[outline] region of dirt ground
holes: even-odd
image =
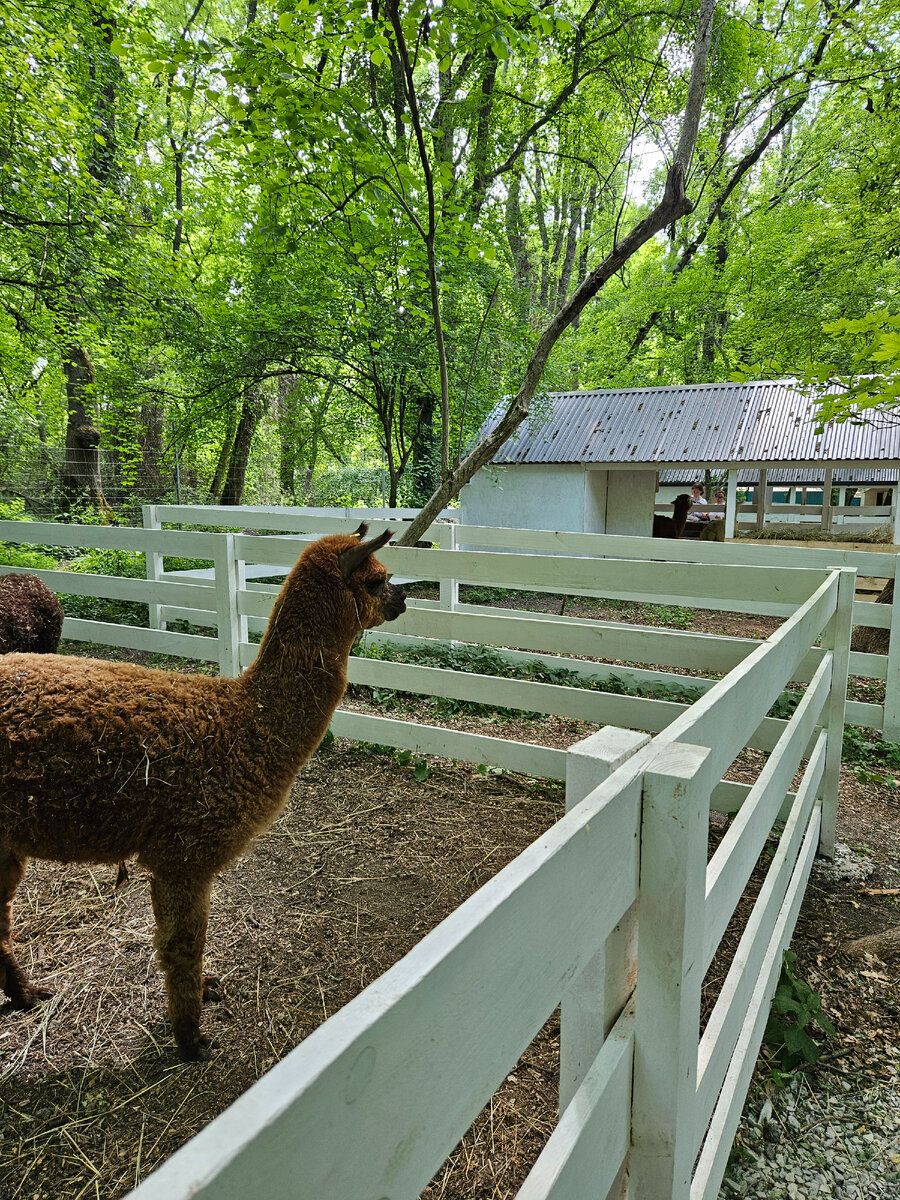
[[[56,993],[50,1002],[25,1015],[0,1007],[0,1200],[120,1198],[329,1016],[409,950],[420,938],[563,814],[562,786],[443,760],[429,760],[425,779],[391,755],[338,739],[319,751],[299,779],[284,815],[242,860],[223,873],[214,892],[206,965],[224,981],[226,1000],[206,1010],[205,1025],[219,1044],[208,1064],[180,1064],[166,1023],[163,987],[154,964],[147,878],[137,869],[118,892],[112,870],[33,863],[17,904],[17,949],[28,972]],[[867,1080],[883,1074],[900,1041],[900,986],[895,971],[876,961],[853,960],[841,949],[846,938],[900,924],[900,866],[897,859],[899,794],[885,785],[860,784],[848,768],[843,769],[838,837],[874,865],[864,883],[848,883],[814,872],[794,939],[800,974],[821,996],[840,1037],[827,1046],[818,1069]],[[425,1193],[429,1200],[503,1200],[514,1195],[554,1125],[559,1023],[552,1017]],[[566,746],[591,730],[578,723],[560,720],[506,721],[460,716],[451,723],[533,742]],[[775,623],[709,614],[716,631],[764,637]],[[732,931],[705,981],[705,1009],[714,1001],[736,941]],[[736,776],[752,780],[765,759],[751,753],[735,769]],[[713,819],[709,844],[714,847],[725,826]],[[763,1062],[756,1078],[764,1087],[769,1069]],[[362,692],[351,701],[366,706]]]

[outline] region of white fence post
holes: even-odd
[[[891,607],[892,617],[892,624],[889,638],[886,673],[884,711],[882,732],[885,739],[894,742],[900,741],[900,602],[892,601]],[[900,556],[895,556],[895,563],[900,560]],[[898,499],[898,512],[900,512],[900,499]],[[894,579],[896,587],[896,568]],[[900,487],[897,491],[900,495]]]
[[[727,478],[727,486],[726,509],[724,519],[726,523],[725,528],[725,539],[734,539],[736,530],[738,479],[738,474],[736,470],[729,470]]]
[[[606,944],[587,965],[566,993],[561,1008],[559,1111],[564,1112],[601,1048],[606,1037],[634,990],[637,963],[636,959],[637,913],[634,905],[607,940]],[[651,740],[649,734],[611,726],[607,726],[570,747],[566,758],[566,810],[571,810],[635,753]]]
[[[234,678],[240,674],[240,644],[248,639],[247,617],[238,613],[238,591],[244,587],[244,563],[236,558],[234,534],[221,534],[216,542],[214,563],[219,652],[219,669],[221,675]]]
[[[835,845],[839,786],[852,623],[852,613],[856,583],[856,569],[844,568],[839,570],[839,578],[836,611],[824,629],[821,641],[824,648],[831,651],[833,656],[831,690],[825,711],[827,719],[826,761],[822,782],[822,819],[818,852],[828,858],[833,858]],[[892,647],[900,639],[891,637]],[[887,719],[887,695],[884,715]]]
[[[833,512],[832,501],[833,479],[833,467],[828,467],[825,471],[823,490],[821,521],[821,526],[823,531],[830,532],[833,527]]]
[[[146,576],[149,581],[158,582],[162,577],[164,562],[162,552],[147,550],[145,554],[146,564]],[[143,505],[142,510],[143,528],[158,530],[162,528],[157,505]],[[151,629],[166,630],[166,623],[161,618],[162,606],[151,602],[148,606],[148,622]]]
[[[457,610],[459,603],[459,581],[454,579],[439,580],[439,598],[440,607],[449,611]],[[457,534],[458,526],[454,523],[438,526],[440,550],[454,551],[457,547]]]
[[[709,749],[676,743],[663,748],[644,773],[641,836],[640,904],[631,1157],[629,1167],[630,1193],[641,1200],[688,1200],[694,1160],[702,1131],[696,1128],[696,1097],[709,805],[713,782]]]

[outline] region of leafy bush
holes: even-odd
[[[60,599],[66,615],[87,620],[134,625],[145,625],[147,620],[147,607],[144,603],[87,596],[61,594]],[[144,554],[112,549],[91,549],[82,552],[65,566],[72,573],[95,574],[118,577],[144,579],[146,575],[146,562]]]
[[[198,559],[174,557],[165,556],[163,560],[163,568],[165,572],[185,571],[194,570],[207,569],[212,565],[212,561],[207,559]]]
[[[816,1063],[820,1057],[821,1047],[812,1035],[816,1027],[826,1037],[836,1037],[835,1029],[822,1010],[821,996],[810,988],[795,971],[796,953],[786,950],[783,959],[781,975],[774,995],[763,1041],[777,1052],[783,1070],[791,1071],[802,1065]]]
[[[378,507],[384,503],[383,474],[381,467],[345,466],[328,468],[317,473],[313,478],[306,503],[311,506],[332,507],[351,507],[355,506]]]
[[[0,501],[0,520],[6,520],[29,521],[33,519],[25,513],[25,504],[24,499],[18,497],[7,501]]]
[[[119,577],[136,578],[146,578],[146,560],[142,553],[111,549],[89,549],[81,553],[67,564],[67,569],[77,573],[93,573]]]
[[[0,564],[25,568],[51,570],[57,569],[59,565],[56,559],[47,554],[32,548],[23,548],[15,544],[0,543]]]
[[[46,548],[31,545],[24,547],[17,544],[0,542],[0,564],[25,568],[53,570],[58,567],[58,559],[47,553]],[[28,522],[32,520],[25,512],[24,499],[15,498],[9,501],[0,502],[0,520]]]

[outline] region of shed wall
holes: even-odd
[[[480,470],[460,492],[461,518],[463,524],[533,529],[549,529],[580,532],[606,532],[606,471],[593,472],[589,487],[585,468],[579,464],[523,464],[510,467],[496,467]]]

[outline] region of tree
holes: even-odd
[[[493,430],[466,456],[455,470],[444,477],[441,485],[398,540],[401,545],[413,545],[447,503],[490,458],[526,417],[550,354],[560,337],[602,287],[650,239],[694,208],[685,193],[685,182],[698,137],[716,4],[714,0],[703,0],[700,9],[680,135],[667,176],[662,197],[647,216],[640,220],[587,277],[545,327],[538,340],[518,392]]]
[[[668,254],[641,258],[619,316],[634,329],[624,369],[616,373],[623,382],[657,373],[664,379],[721,379],[740,369],[757,376],[801,365],[820,333],[822,315],[857,316],[897,274],[890,267],[890,241],[896,242],[896,222],[873,210],[872,194],[887,197],[896,143],[896,123],[889,113],[897,67],[896,20],[880,4],[851,3],[775,10],[759,5],[755,23],[727,20],[710,93],[710,125],[697,150],[709,165],[705,198],[671,241]]]

